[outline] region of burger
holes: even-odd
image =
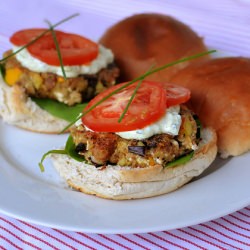
[[[42,159],[43,161],[48,154],[52,153],[51,157],[54,166],[70,187],[85,193],[95,195],[103,198],[119,200],[150,197],[167,193],[179,188],[196,176],[200,175],[215,159],[217,151],[215,132],[210,128],[203,128],[195,114],[184,105],[190,99],[190,91],[180,86],[163,82],[157,82],[143,79],[139,81],[123,83],[112,87],[93,98],[83,111],[81,117],[71,129],[71,132],[64,148],[47,152]],[[41,161],[39,167],[43,167]]]
[[[119,74],[119,70],[114,64],[114,57],[112,51],[82,36],[61,31],[55,29],[54,33],[45,29],[36,28],[21,30],[13,34],[10,38],[13,48],[3,54],[5,59],[0,65],[1,67],[2,76],[0,80],[0,114],[5,122],[31,131],[50,133],[56,133],[62,130],[84,106],[83,104],[105,89],[115,84],[116,79]]]

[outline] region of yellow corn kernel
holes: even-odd
[[[43,80],[39,73],[30,72],[30,77],[32,80],[33,84],[36,89],[39,89],[43,82]]]
[[[126,162],[127,164],[126,158],[122,158],[120,159],[119,160],[118,164],[119,166],[123,166],[127,165]]]
[[[187,119],[185,119],[184,126],[185,134],[186,136],[190,136],[192,133],[192,126],[191,122]]]
[[[22,73],[22,71],[18,68],[10,68],[6,70],[5,77],[5,82],[9,85],[11,86],[15,84],[19,79]]]
[[[138,140],[137,146],[145,146],[143,142],[139,141]]]
[[[104,86],[101,82],[102,81],[98,81],[97,86],[96,84],[96,89],[95,94],[98,94],[102,92],[107,88],[105,87]]]
[[[149,159],[149,164],[150,166],[154,166],[156,164],[154,159],[151,157]]]
[[[63,77],[59,76],[57,78],[57,82],[60,83],[64,82],[65,81]]]

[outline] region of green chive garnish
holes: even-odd
[[[130,98],[126,106],[123,111],[123,112],[118,120],[119,124],[121,122],[128,110],[130,105],[131,105],[132,102],[135,97],[136,94],[144,79],[140,79],[142,80],[139,80],[139,82],[136,86],[136,88],[135,88],[133,93]]]
[[[134,90],[133,94],[131,95],[130,99],[127,104],[125,108],[118,121],[120,123],[124,117],[128,110],[130,105],[131,105],[132,102],[135,97],[136,94],[142,83],[144,79],[144,78],[140,80],[139,81],[135,89]],[[154,66],[151,66],[149,70],[146,72],[148,72],[153,69]]]
[[[47,20],[44,21],[47,22],[50,28],[51,33],[55,44],[58,56],[58,60],[59,59],[62,72],[63,76],[65,80],[67,79],[66,74],[64,68],[62,57],[60,49],[56,35],[55,31],[52,24]]]

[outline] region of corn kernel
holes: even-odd
[[[6,83],[11,86],[15,84],[19,79],[22,73],[22,71],[18,68],[10,68],[6,70],[5,79]]]
[[[185,133],[186,136],[190,136],[192,133],[192,126],[191,122],[187,119],[185,119],[184,127]]]
[[[154,166],[155,164],[155,162],[153,158],[151,156],[149,159],[149,164],[150,166]]]
[[[59,76],[57,78],[57,82],[60,83],[64,82],[65,81],[63,77]]]
[[[39,75],[41,74],[31,72],[30,75],[31,78],[34,86],[36,89],[39,89],[43,82],[43,80],[41,76]]]

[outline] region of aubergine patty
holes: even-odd
[[[66,104],[70,106],[76,104],[91,100],[93,97],[107,88],[115,84],[115,80],[119,75],[119,70],[114,64],[110,64],[105,68],[100,70],[97,74],[85,75],[80,75],[77,77],[67,78],[66,80],[61,76],[59,76],[53,73],[42,73],[34,72],[22,66],[18,60],[14,56],[7,59],[4,65],[6,77],[6,82],[11,85],[18,85],[25,90],[25,92],[28,96],[42,98],[46,98],[53,99]],[[5,52],[4,57],[5,57],[12,53],[11,49],[10,51]]]
[[[160,164],[164,166],[167,163],[194,150],[199,141],[198,133],[199,129],[194,118],[194,114],[183,105],[181,107],[180,114],[182,118],[182,122],[178,136],[173,136],[166,134],[159,134],[143,140],[128,139],[124,139],[114,133],[103,133],[93,132],[85,129],[83,125],[78,126],[71,129],[71,134],[76,147],[77,154],[83,155],[87,162],[94,165],[99,166],[110,164],[122,166],[139,167],[146,167]]]

